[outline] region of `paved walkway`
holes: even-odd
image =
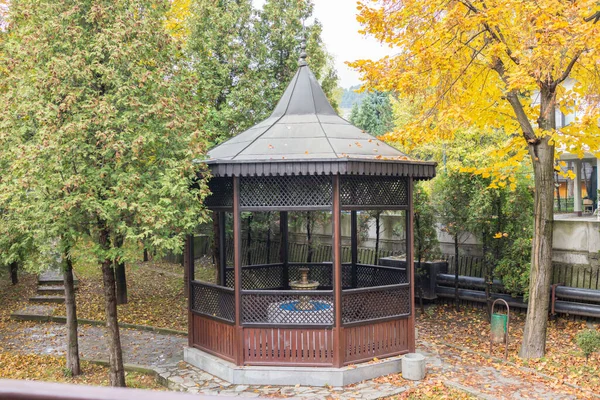
[[[478,398],[491,399],[520,399],[524,398],[561,399],[593,398],[593,394],[559,386],[532,373],[528,373],[514,367],[492,363],[473,353],[450,346],[433,345],[420,341],[418,351],[427,355],[428,374],[424,382],[416,383],[403,380],[397,374],[341,388],[304,387],[300,386],[263,386],[233,385],[182,362],[182,350],[187,342],[186,337],[127,329],[120,329],[125,362],[153,368],[171,389],[211,395],[221,395],[247,397],[292,397],[300,399],[372,399],[396,396],[415,386],[442,381],[445,385],[471,392]],[[15,322],[0,334],[4,349],[28,353],[60,355],[65,354],[66,330],[64,325],[46,323],[36,324]],[[81,356],[88,359],[108,359],[103,327],[80,326],[79,335]]]
[[[152,332],[120,328],[124,362],[150,367],[154,367],[176,363],[183,359],[183,348],[187,343],[187,338],[181,336],[160,334]],[[0,337],[6,350],[18,351],[24,353],[31,353],[60,356],[66,354],[66,325],[50,323],[34,324],[29,323],[21,324],[15,322],[5,330],[12,333],[0,333]],[[105,327],[80,325],[78,330],[80,355],[85,359],[108,360],[107,341],[105,337]]]

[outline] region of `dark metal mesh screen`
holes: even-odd
[[[376,177],[364,176],[343,176],[341,179],[340,193],[342,206],[408,206],[408,182],[406,178],[392,177],[384,177],[380,176]]]
[[[244,177],[240,178],[240,207],[247,207],[260,208],[279,207],[319,207],[330,206],[332,203],[332,184],[331,177],[327,176],[310,175],[308,176],[276,176]]]
[[[242,323],[254,323],[278,325],[332,325],[334,320],[333,295],[331,291],[266,291],[263,293],[242,293]],[[314,305],[314,310],[300,310],[296,307],[301,300],[301,297],[306,297],[309,302]]]
[[[392,285],[406,283],[408,283],[408,277],[405,269],[401,269],[362,265],[358,265],[356,268],[357,281],[356,287],[359,288],[379,286]]]
[[[219,177],[217,178],[211,178],[208,184],[210,190],[212,194],[205,199],[205,205],[209,208],[217,208],[224,207],[229,208],[233,207],[233,183],[232,178],[225,178]]]
[[[284,271],[281,264],[274,264],[272,265],[244,266],[242,269],[242,289],[246,290],[259,289],[280,289],[285,287],[284,276]],[[226,271],[226,287],[233,287],[234,283],[234,269],[229,267]]]
[[[387,289],[355,289],[342,292],[342,321],[344,324],[367,320],[371,320],[406,315],[410,314],[410,287],[406,286]]]
[[[352,266],[345,263],[342,267],[342,288],[360,288],[408,283],[408,277],[405,269],[366,265],[356,265],[356,285],[353,287]],[[286,287],[284,268],[282,264],[274,264],[270,265],[246,266],[242,267],[242,286],[243,290],[266,289],[281,289]],[[333,288],[333,272],[331,262],[322,264],[289,264],[288,281],[300,280],[301,276],[299,269],[304,266],[309,266],[309,279],[319,281],[319,289]],[[226,268],[226,287],[233,288],[234,283],[234,268]]]
[[[222,319],[227,321],[234,322],[235,308],[234,292],[232,289],[220,287],[213,285],[209,285],[197,282],[192,282],[191,286],[192,306],[192,311],[202,314]]]

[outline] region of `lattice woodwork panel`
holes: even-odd
[[[283,268],[281,264],[276,264],[272,265],[250,266],[242,266],[242,289],[246,290],[261,289],[280,289],[285,287],[283,276]],[[234,287],[235,276],[233,268],[226,268],[226,286],[230,288]]]
[[[242,268],[242,289],[246,290],[259,289],[282,289],[285,285],[283,278],[283,268],[281,264],[269,266],[248,266]]]
[[[244,364],[249,365],[271,365],[275,364],[282,365],[288,364],[292,365],[317,366],[327,366],[333,364],[333,331],[329,329],[305,329],[283,328],[244,328]]]
[[[371,320],[390,317],[408,315],[410,312],[410,287],[399,287],[391,289],[370,290],[366,291],[362,290],[356,291],[350,290],[342,292],[342,320],[343,324],[367,320]]]
[[[317,294],[312,291],[300,294],[301,291],[278,291],[274,293],[260,293],[246,294],[242,293],[242,323],[255,323],[291,325],[332,325],[334,320],[333,294]],[[306,297],[315,308],[311,310],[305,310],[299,309],[299,305],[302,300],[301,297]]]
[[[396,320],[344,328],[344,333],[345,365],[365,361],[369,361],[376,357],[386,357],[409,353],[408,336],[410,326],[408,318]]]
[[[330,176],[307,175],[309,176],[277,176],[243,177],[240,180],[240,207],[266,208],[273,207],[306,207],[311,206],[316,207],[332,205],[332,182]]]
[[[352,266],[350,265],[342,265],[342,287],[345,288],[351,288],[352,284]]]
[[[232,268],[226,268],[226,274],[225,272],[226,281],[225,283],[227,288],[234,288],[234,280],[235,282],[234,269]]]
[[[386,268],[375,266],[358,265],[357,267],[357,288],[391,285],[406,283],[408,283],[408,279],[406,271],[402,269]]]
[[[319,282],[319,288],[331,288],[333,285],[332,268],[332,264],[324,264],[322,265],[311,265],[307,266],[301,265],[289,265],[289,280],[292,281],[301,280],[301,274],[299,269],[303,267],[309,267],[308,279],[313,280]]]
[[[234,292],[230,289],[206,285],[198,282],[193,282],[191,287],[192,291],[192,311],[202,314],[218,318],[232,322],[234,322],[235,308]]]
[[[214,354],[233,362],[234,346],[235,341],[234,330],[235,326],[197,315],[192,315],[192,345],[200,349]]]
[[[406,178],[391,177],[349,176],[343,176],[341,180],[340,193],[342,206],[408,206],[408,182]]]
[[[210,190],[212,194],[205,199],[205,203],[206,207],[210,208],[214,208],[223,207],[229,208],[233,207],[233,183],[232,178],[215,177],[210,179],[208,185]]]

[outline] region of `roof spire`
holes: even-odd
[[[306,66],[307,64],[306,59],[307,55],[305,49],[306,51],[306,29],[304,25],[304,21],[302,21],[303,26],[303,30],[304,30],[300,48],[301,48],[300,56],[298,61],[299,65],[299,67]]]
[[[301,51],[298,63],[300,67],[308,65],[307,64],[306,59],[307,55],[305,50],[306,48],[306,44],[304,39],[301,44]]]

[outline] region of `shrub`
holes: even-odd
[[[600,332],[593,330],[589,329],[584,331],[579,332],[576,337],[576,342],[579,347],[585,356],[587,360],[591,354],[599,350],[600,350]]]

